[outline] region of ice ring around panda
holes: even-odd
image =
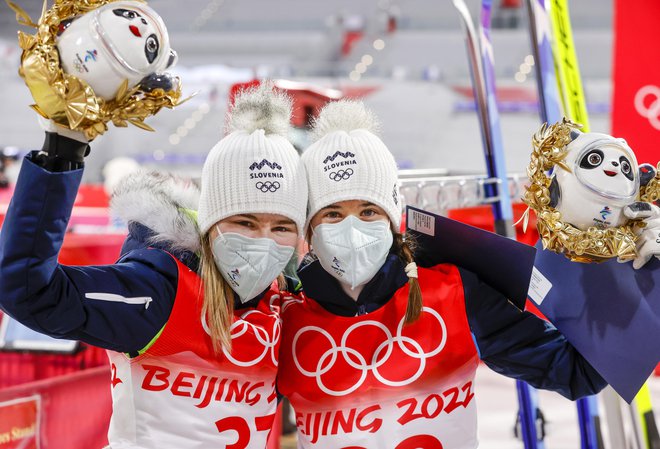
[[[145,118],[156,113],[164,107],[171,108],[180,103],[181,89],[179,80],[161,72],[176,62],[176,54],[170,49],[168,33],[160,16],[142,1],[92,0],[56,0],[54,5],[45,11],[36,24],[17,4],[8,4],[16,12],[19,23],[38,29],[34,36],[19,31],[19,43],[23,51],[19,73],[24,79],[35,101],[34,109],[41,115],[64,127],[84,132],[90,140],[106,131],[108,121],[122,127],[129,123],[147,130],[152,129],[143,122]],[[154,79],[159,79],[163,82],[154,86]]]
[[[566,255],[571,260],[581,262],[599,262],[615,257],[621,260],[630,260],[636,257],[636,238],[635,228],[645,226],[641,221],[629,221],[622,212],[624,208],[649,196],[648,187],[656,176],[656,170],[647,164],[639,166],[634,153],[624,140],[600,133],[583,133],[579,131],[582,126],[564,118],[562,122],[549,126],[545,123],[533,138],[533,150],[528,172],[530,184],[525,193],[523,200],[529,207],[523,218],[526,227],[529,209],[534,210],[537,216],[537,226],[544,248]]]

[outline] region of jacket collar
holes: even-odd
[[[150,247],[164,248],[171,253],[200,253],[200,235],[194,211],[198,210],[199,190],[195,184],[170,175],[157,172],[141,172],[122,179],[115,189],[110,206],[112,215],[118,217],[124,222],[129,224],[129,229],[139,245],[146,241]]]
[[[385,262],[376,274],[365,286],[358,297],[357,301],[346,294],[343,290],[338,280],[324,270],[319,261],[312,255],[307,256],[299,268],[298,272],[305,294],[316,301],[329,312],[342,316],[355,316],[374,311],[384,305],[393,297],[396,292],[409,281],[404,269],[404,263],[397,255],[389,254]]]

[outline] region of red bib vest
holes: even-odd
[[[274,419],[277,402],[275,387],[280,335],[279,292],[268,292],[256,308],[237,310],[231,327],[232,341],[232,352],[214,353],[206,322],[202,313],[203,292],[199,276],[177,260],[179,271],[177,294],[171,315],[161,334],[145,353],[130,359],[124,354],[109,352],[112,370],[113,415],[109,432],[111,449],[176,447],[189,449],[221,447],[264,449]]]
[[[408,296],[408,286],[401,288],[389,302],[372,313],[353,317],[341,317],[328,312],[313,300],[306,298],[285,300],[282,306],[283,331],[278,382],[279,391],[289,398],[296,412],[299,448],[343,449],[380,448],[405,449],[472,449],[477,446],[476,427],[476,409],[473,397],[473,381],[478,359],[466,317],[462,282],[457,267],[450,265],[441,265],[431,269],[419,269],[419,280],[423,295],[424,307],[420,320],[410,325],[403,325]]]

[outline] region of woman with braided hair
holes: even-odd
[[[425,268],[416,265],[410,239],[399,233],[401,214],[396,164],[390,151],[375,134],[375,117],[359,102],[335,102],[324,107],[314,127],[316,140],[301,156],[308,176],[309,199],[306,235],[311,248],[298,271],[304,292],[285,301],[282,307],[283,331],[277,389],[289,399],[295,409],[299,448],[473,449],[478,446],[473,382],[479,358],[497,372],[561,394],[571,399],[596,393],[606,385],[602,378],[553,326],[527,312],[520,312],[501,294],[465,269],[447,263]]]

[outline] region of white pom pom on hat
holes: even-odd
[[[312,133],[317,140],[303,153],[302,160],[308,177],[309,191],[308,223],[315,214],[323,208],[337,202],[351,200],[362,200],[374,203],[384,209],[391,221],[394,228],[398,230],[401,224],[402,212],[398,186],[398,172],[396,163],[392,154],[377,135],[378,123],[375,115],[360,102],[343,100],[330,103],[323,108],[314,124]]]
[[[228,134],[213,147],[206,159],[202,172],[200,202],[198,221],[200,231],[205,234],[214,224],[223,219],[238,214],[268,213],[285,215],[297,224],[299,234],[304,230],[307,195],[307,184],[299,155],[287,138],[292,107],[290,99],[284,93],[274,90],[271,83],[267,82],[257,87],[241,92],[237,97],[228,115]]]
[[[288,136],[292,111],[292,101],[285,93],[274,89],[273,83],[265,82],[254,88],[242,91],[237,95],[233,106],[228,113],[228,132],[243,131],[248,134],[258,130],[263,130],[266,135],[276,134],[284,137]]]
[[[327,135],[337,131],[343,131],[348,132],[361,129],[377,135],[379,131],[380,125],[377,118],[373,112],[365,107],[363,103],[355,101],[345,100],[328,103],[324,106],[317,119],[313,122],[312,137],[315,142]]]

